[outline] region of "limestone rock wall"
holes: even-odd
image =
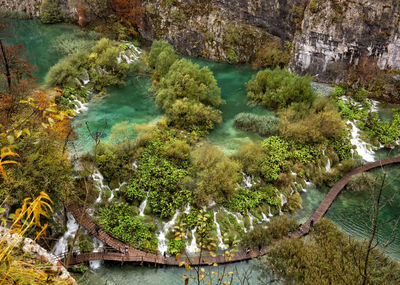
[[[301,28],[295,35],[293,42],[294,49],[290,67],[297,73],[303,74],[308,73],[314,76],[320,81],[331,82],[344,82],[351,77],[351,72],[370,73],[377,69],[384,70],[400,70],[400,2],[396,0],[311,0],[306,9]]]

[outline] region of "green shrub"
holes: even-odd
[[[101,209],[96,212],[97,217],[96,219],[103,228],[114,236],[136,248],[149,248],[153,249],[157,248],[157,239],[155,235],[155,228],[153,224],[145,224],[141,217],[136,216],[138,213],[131,207],[124,203],[120,203],[115,205],[111,205]]]
[[[48,24],[57,23],[62,21],[63,19],[62,13],[58,3],[58,0],[44,0],[41,5],[40,10],[40,19],[43,23]]]
[[[268,224],[267,228],[261,225],[255,225],[254,230],[245,234],[241,242],[241,246],[244,248],[250,247],[251,248],[256,249],[260,246],[265,246],[271,244],[275,240],[281,239],[282,237],[287,235],[288,233],[297,229],[298,227],[298,223],[295,218],[291,216],[284,215],[282,216],[273,217]]]
[[[279,118],[273,115],[266,115],[262,116],[249,113],[240,113],[234,117],[234,127],[247,131],[249,130],[257,133],[263,136],[273,135],[277,135],[279,131],[278,128],[279,122]]]
[[[182,99],[176,100],[170,108],[165,111],[168,117],[174,126],[188,130],[194,130],[198,127],[203,130],[209,130],[213,129],[215,124],[222,123],[221,111],[214,108],[210,106],[207,106],[202,103],[194,101],[193,101],[186,98]]]
[[[317,98],[310,107],[310,104],[301,103],[297,103],[285,110],[279,112],[280,119],[281,119],[279,127],[280,134],[286,138],[302,143],[322,143],[331,140],[335,140],[343,136],[346,128],[344,122],[342,121],[335,105],[330,102],[328,98],[325,97],[321,98]]]
[[[249,81],[246,85],[248,93],[247,94],[250,100],[257,104],[261,104],[268,108],[274,109],[287,107],[294,102],[303,102],[310,103],[314,101],[315,95],[311,86],[312,77],[308,76],[302,77],[297,76],[285,69],[277,68],[273,70],[265,70],[257,73],[256,77]]]
[[[205,146],[198,148],[191,154],[194,170],[194,179],[196,186],[196,205],[207,205],[212,201],[219,203],[223,203],[232,199],[237,189],[237,184],[241,178],[240,171],[240,166],[237,162],[232,160],[216,147],[205,145]]]
[[[159,80],[167,74],[171,66],[178,58],[172,46],[166,41],[154,41],[148,56],[148,62],[149,66],[153,69],[153,77],[155,80]]]

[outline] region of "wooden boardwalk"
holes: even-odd
[[[149,253],[128,247],[128,254],[123,253],[126,245],[124,243],[113,238],[100,228],[87,213],[84,212],[81,220],[82,211],[78,204],[73,203],[66,206],[77,221],[91,234],[116,251],[117,252],[101,252],[80,254],[75,257],[71,257],[70,264],[75,264],[95,260],[102,260],[124,262],[134,262],[142,264],[145,263],[157,265],[171,265],[176,266],[183,262],[193,265],[207,265],[215,263],[222,264],[243,261],[263,255],[268,251],[269,247],[264,247],[260,250],[250,250],[250,252],[235,252],[232,258],[221,255],[216,256],[192,257],[181,257],[177,259],[174,257],[164,257],[160,255]],[[304,236],[310,231],[310,224],[312,220],[316,223],[323,217],[337,196],[349,181],[352,176],[369,170],[375,168],[395,163],[400,163],[400,157],[396,157],[378,161],[364,165],[355,169],[348,173],[334,185],[311,217],[297,231],[290,233],[290,237],[297,238]]]

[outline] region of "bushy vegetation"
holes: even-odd
[[[208,205],[212,200],[220,204],[231,200],[237,189],[237,184],[242,177],[239,171],[240,169],[240,164],[226,156],[223,152],[216,147],[205,145],[205,146],[198,148],[191,153],[194,171],[193,180],[195,187],[195,203],[198,205]]]
[[[171,66],[178,58],[172,46],[168,42],[164,41],[153,41],[151,49],[147,58],[149,67],[153,69],[152,77],[158,81],[167,74]]]
[[[122,48],[116,43],[103,37],[90,51],[85,50],[81,50],[60,60],[57,64],[50,69],[48,77],[48,85],[64,88],[71,87],[78,89],[82,88],[83,80],[89,79],[88,88],[97,91],[102,91],[107,87],[113,85],[119,85],[124,83],[124,79],[129,70],[129,64],[123,61],[118,63],[117,59]]]
[[[309,239],[284,239],[278,242],[278,245],[274,247],[268,252],[268,256],[264,259],[260,265],[261,268],[266,270],[272,268],[277,278],[282,278],[289,284],[362,284],[366,251],[366,242],[347,237],[345,234],[338,230],[334,223],[326,219],[322,219],[316,226]],[[400,281],[400,269],[399,264],[386,256],[377,248],[372,250],[370,254],[367,284],[398,284]]]
[[[57,23],[62,21],[63,19],[61,9],[58,3],[58,0],[44,0],[41,5],[40,8],[40,19],[43,23],[48,24]]]
[[[167,131],[158,129],[150,133],[144,135],[139,139],[145,148],[140,149],[140,157],[137,162],[139,167],[133,174],[131,182],[124,192],[127,200],[140,202],[145,199],[148,192],[148,204],[154,214],[158,215],[162,218],[168,218],[173,216],[176,210],[180,208],[190,200],[191,192],[184,188],[182,184],[182,179],[188,175],[188,159],[190,150],[185,140],[176,135],[176,130]]]
[[[133,208],[123,203],[116,204],[106,207],[97,211],[98,221],[103,228],[114,236],[136,248],[155,249],[157,246],[157,239],[154,232],[155,228],[154,224],[145,223],[141,217],[136,216],[137,214]]]
[[[177,60],[177,57],[172,47],[165,41],[154,42],[148,57],[149,67],[153,69],[153,78],[155,78],[155,86],[152,88],[155,94],[156,103],[165,111],[171,124],[179,128],[190,130],[208,131],[213,128],[215,124],[222,122],[221,112],[216,108],[225,102],[220,98],[220,90],[212,73],[208,67],[201,68],[197,65],[188,60],[184,59]]]
[[[323,97],[321,98],[317,98],[311,105],[308,103],[298,103],[292,104],[289,108],[279,112],[280,121],[279,130],[281,135],[288,139],[294,140],[301,143],[321,143],[340,138],[345,134],[345,124],[341,119],[336,107],[328,98]]]
[[[272,114],[263,116],[250,113],[240,113],[234,117],[234,123],[235,127],[246,131],[250,130],[259,134],[262,136],[277,135],[279,132],[278,126],[280,120],[276,116]]]
[[[97,41],[101,39],[101,35],[93,31],[79,31],[72,34],[68,33],[66,34],[62,34],[54,39],[52,43],[52,46],[56,52],[63,56],[70,55],[82,50],[89,50],[95,45]]]
[[[297,76],[285,69],[276,68],[273,70],[266,69],[257,73],[256,77],[249,81],[246,85],[248,91],[247,95],[252,102],[256,104],[264,105],[265,107],[273,109],[284,108],[295,102],[313,103],[315,95],[311,86],[312,77],[308,76],[302,77]]]

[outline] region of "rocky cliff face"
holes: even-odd
[[[262,62],[258,66],[284,65],[290,61],[289,67],[296,73],[313,75],[318,81],[342,83],[364,78],[364,82],[368,82],[368,78],[389,70],[400,71],[400,0],[143,0],[142,4],[146,9],[144,24],[140,31],[143,37],[148,40],[163,39],[168,40],[180,53],[233,63],[242,62]],[[0,6],[6,9],[23,11],[33,16],[39,16],[41,0],[0,0]],[[71,0],[59,0],[60,6],[69,18],[76,17],[76,9]],[[391,83],[390,92],[396,92],[400,101],[399,76],[392,72],[389,79]]]
[[[396,0],[329,0],[311,0],[306,9],[301,28],[295,35],[293,42],[294,50],[290,66],[296,72],[302,74],[309,73],[321,81],[332,82],[342,82],[348,80],[353,70],[363,73],[371,73],[378,69],[383,70],[400,70],[400,2]]]
[[[236,1],[222,0],[215,1],[207,0],[203,1],[195,0],[187,1],[179,0],[175,1],[147,0],[142,3],[146,8],[146,18],[145,25],[141,32],[144,37],[149,40],[160,39],[165,39],[175,46],[179,52],[195,56],[201,56],[215,60],[222,60],[234,63],[251,61],[256,57],[258,52],[267,47],[282,48],[285,42],[292,40],[296,27],[296,23],[300,23],[304,8],[301,4],[303,0],[240,0]]]

